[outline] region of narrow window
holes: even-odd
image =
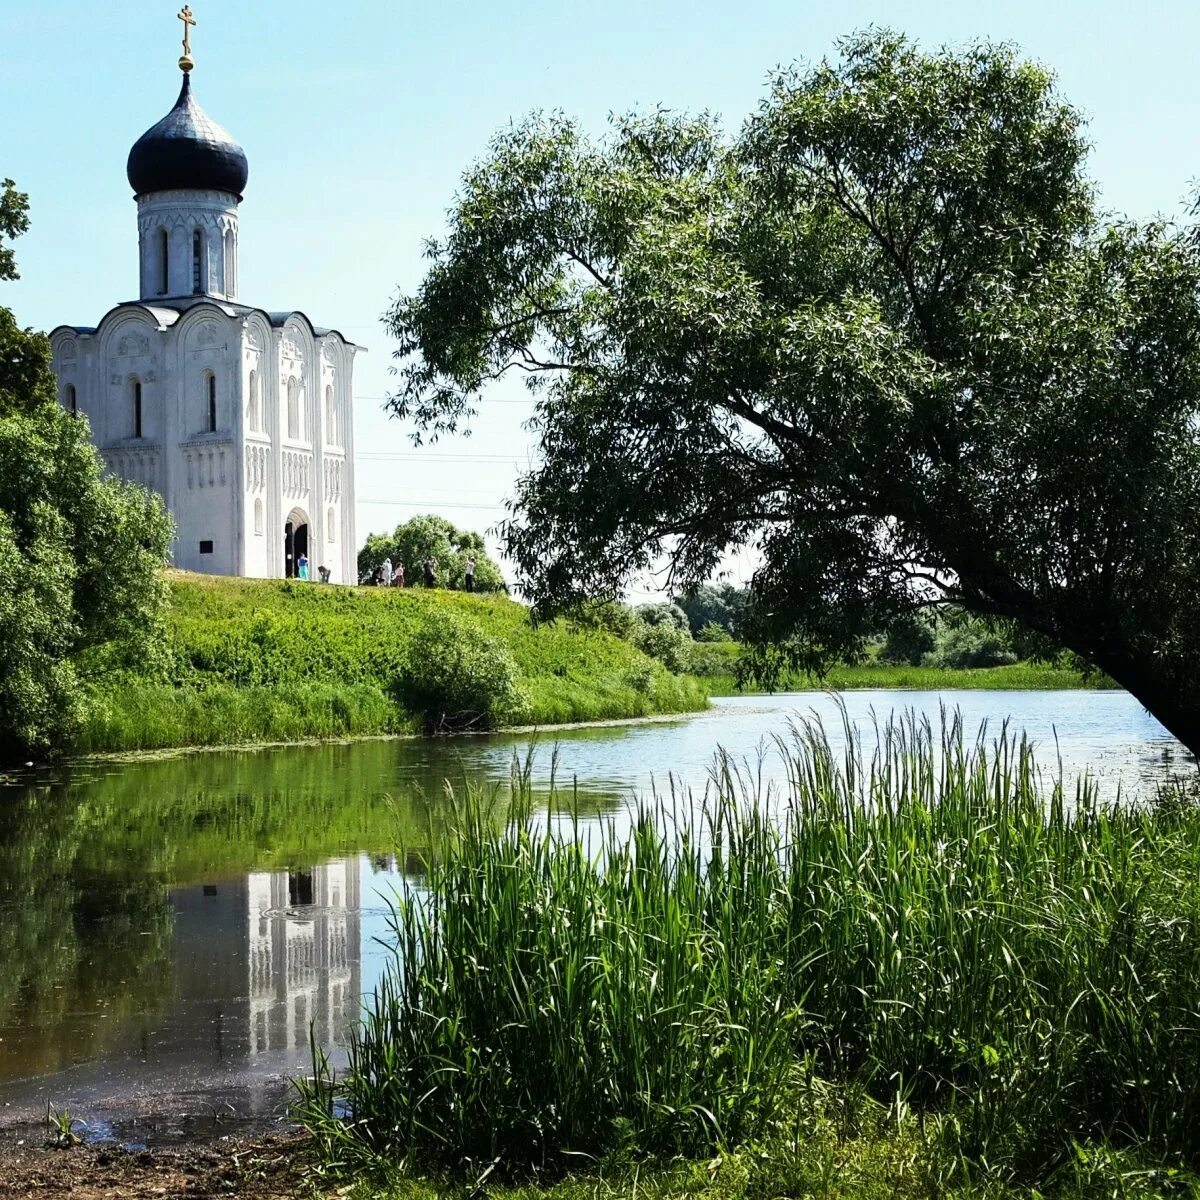
[[[208,432],[215,433],[218,427],[217,420],[217,396],[215,375],[210,373],[207,382],[208,422]]]
[[[264,530],[263,501],[256,498],[254,508],[254,520],[255,534],[262,537]]]
[[[143,433],[143,419],[142,386],[140,380],[134,379],[132,383],[133,427],[133,437],[142,439]]]
[[[335,511],[331,506],[327,513],[327,540],[330,544],[336,541],[336,522]]]
[[[72,416],[76,416],[78,411],[76,387],[73,385],[67,385],[66,394],[67,406]]]
[[[226,295],[232,298],[236,293],[235,241],[232,229],[226,231],[224,239],[224,290]]]
[[[161,228],[158,232],[160,268],[160,284],[159,295],[169,295],[169,235],[167,229]]]
[[[334,405],[334,390],[332,385],[327,385],[325,392],[326,412],[326,439],[329,444],[337,444],[337,430],[336,413]]]
[[[202,294],[204,290],[203,254],[204,250],[204,240],[202,231],[196,229],[193,235],[193,269],[192,274],[193,290],[194,294]]]
[[[248,426],[251,431],[259,431],[259,414],[257,390],[258,386],[258,376],[257,371],[252,369],[249,378]]]
[[[289,378],[287,386],[287,422],[288,438],[295,440],[300,439],[300,409],[299,386],[298,382],[294,376]]]

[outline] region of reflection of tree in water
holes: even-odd
[[[170,996],[171,909],[164,888],[152,878],[134,879],[97,876],[79,867],[89,823],[45,793],[33,793],[17,802],[0,804],[0,1027],[22,1026],[20,1034],[0,1040],[0,1076],[41,1073],[96,1054],[128,1014],[161,1008]]]
[[[0,1028],[0,1077],[43,1072],[97,1053],[130,1014],[160,1011],[174,997],[171,889],[235,878],[252,871],[292,871],[288,895],[293,905],[312,904],[311,866],[339,856],[366,854],[383,869],[422,875],[428,850],[452,816],[445,781],[460,789],[481,777],[451,743],[375,742],[244,754],[206,754],[117,766],[69,768],[37,783],[0,787]],[[508,743],[491,755],[490,785],[495,821],[506,816]],[[580,809],[607,809],[618,803],[613,795],[579,795]],[[491,744],[475,738],[469,748],[488,750]]]

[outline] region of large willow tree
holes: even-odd
[[[711,119],[659,114],[621,121],[598,143],[566,119],[533,119],[502,134],[467,177],[418,294],[399,299],[387,317],[403,362],[391,408],[429,438],[469,421],[480,393],[495,378],[523,371],[536,391],[540,462],[520,480],[505,538],[529,593],[546,608],[617,589],[629,574],[667,555],[680,587],[706,580],[730,547],[752,545],[761,552],[746,635],[799,665],[816,666],[859,649],[866,634],[911,609],[954,603],[1069,647],[1122,683],[1191,748],[1200,750],[1200,257],[1191,231],[1100,219],[1085,174],[1080,116],[1057,95],[1050,74],[1001,46],[926,53],[894,34],[872,32],[843,42],[838,59],[783,73],[736,138],[724,137]]]

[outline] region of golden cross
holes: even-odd
[[[185,5],[178,15],[178,19],[184,23],[184,36],[183,41],[184,55],[190,57],[190,28],[196,26],[197,23],[193,16],[189,5]]]

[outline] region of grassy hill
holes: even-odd
[[[693,711],[705,707],[705,690],[698,680],[676,676],[616,636],[557,622],[533,625],[526,608],[504,597],[411,589],[400,591],[213,577],[170,571],[172,597],[165,660],[152,672],[122,678],[96,694],[91,716],[72,749],[78,753],[412,732],[428,724],[427,715],[406,704],[414,679],[443,678],[463,668],[455,656],[462,645],[513,677],[491,717],[499,724],[550,724]]]

